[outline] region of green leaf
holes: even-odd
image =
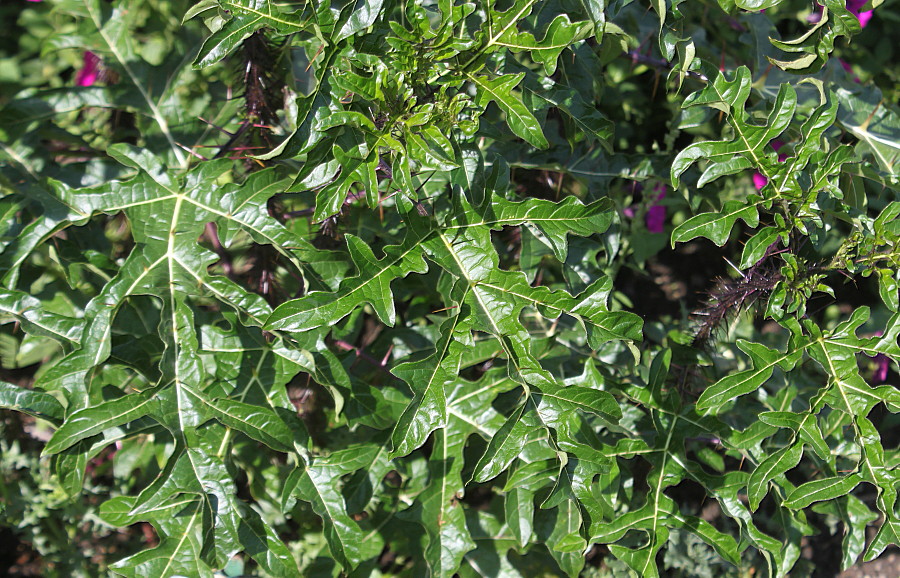
[[[535,98],[540,99],[555,107],[561,112],[571,118],[573,123],[586,134],[604,144],[613,136],[614,125],[610,120],[594,107],[585,101],[583,96],[573,88],[557,83],[549,90],[536,90],[526,87],[525,90]]]
[[[751,511],[755,511],[768,492],[768,486],[770,481],[797,466],[803,454],[803,444],[795,443],[772,454],[760,463],[750,476],[748,483],[748,496]]]
[[[525,548],[531,540],[533,529],[534,505],[534,493],[521,488],[513,488],[506,494],[504,505],[506,522],[517,542],[521,551]]]
[[[867,385],[860,375],[855,356],[858,349],[843,343],[836,343],[832,341],[821,341],[813,344],[809,349],[809,355],[820,364],[829,376],[829,382],[820,394],[829,405],[848,414],[856,416],[866,416],[873,406],[883,400],[881,392],[873,389]]]
[[[783,236],[783,232],[776,227],[764,227],[757,231],[745,244],[741,255],[741,259],[739,265],[740,269],[746,269],[757,263],[766,253],[768,249],[779,237]]]
[[[879,557],[888,546],[900,543],[900,522],[892,516],[887,518],[883,523],[870,543],[863,558],[865,562],[871,561]]]
[[[203,527],[203,513],[199,500],[190,500],[178,504],[174,504],[163,510],[157,512],[159,521],[160,543],[156,548],[145,550],[117,562],[111,567],[118,573],[124,576],[135,578],[150,575],[165,577],[179,575],[203,577],[213,577],[213,569],[197,555],[202,550],[206,537]]]
[[[824,0],[825,9],[818,21],[810,30],[793,40],[783,41],[774,38],[770,38],[771,43],[776,47],[788,52],[802,55],[791,61],[777,60],[767,56],[768,60],[784,70],[809,73],[817,72],[826,61],[833,50],[835,43],[840,36],[852,37],[862,29],[857,15],[850,12],[847,8],[845,3],[835,0]]]
[[[535,435],[541,428],[530,411],[523,405],[510,416],[500,429],[491,437],[487,448],[475,467],[474,479],[481,483],[488,481],[496,477],[510,465],[524,448],[529,436]]]
[[[322,518],[324,525],[324,530],[330,552],[343,567],[351,569],[357,566],[361,561],[377,554],[382,547],[378,539],[366,539],[366,535],[356,522],[347,514],[343,499],[338,488],[341,476],[355,470],[354,460],[359,457],[359,453],[351,450],[334,454],[326,458],[316,460],[312,465],[302,469],[295,469],[285,482],[284,488],[283,501],[295,497],[311,504],[314,512]]]
[[[878,269],[879,294],[882,300],[891,311],[897,312],[900,308],[900,276],[897,271],[893,271],[889,269]]]
[[[585,565],[585,560],[583,554],[586,544],[580,533],[582,520],[581,513],[574,501],[565,501],[550,514],[555,514],[551,533],[545,539],[551,554],[566,575],[572,577],[578,576]]]
[[[428,537],[428,543],[425,550],[425,556],[431,575],[450,578],[457,572],[466,553],[475,548],[475,544],[470,535],[462,506],[458,501],[464,487],[460,474],[463,466],[462,450],[468,427],[464,426],[446,431],[439,431],[435,436],[434,450],[429,459],[428,469],[430,476],[429,483],[421,497],[422,510],[421,523]]]
[[[828,461],[832,460],[831,451],[824,439],[814,415],[810,414],[801,414],[789,412],[773,411],[760,413],[759,418],[761,422],[777,427],[788,428],[798,433],[803,441],[811,446],[819,457],[823,460]]]
[[[132,394],[73,412],[53,435],[46,445],[43,454],[48,455],[58,453],[70,447],[80,441],[101,433],[109,429],[126,424],[156,409],[160,403],[155,396],[155,390],[143,393]]]
[[[727,119],[735,135],[730,140],[698,142],[686,147],[675,157],[671,171],[673,185],[678,187],[681,176],[689,167],[702,159],[708,162],[697,184],[698,188],[723,176],[734,174],[752,167],[759,167],[765,176],[770,176],[769,162],[763,162],[770,152],[765,149],[769,143],[786,129],[794,115],[797,104],[796,91],[788,84],[782,84],[765,125],[748,124],[744,107],[750,91],[751,77],[749,69],[743,66],[736,69],[734,80],[728,81],[723,73],[719,74],[704,89],[685,100],[684,107],[704,105],[713,107],[728,113]]]
[[[848,504],[848,519],[845,523],[849,526],[849,530],[845,535],[843,543],[843,550],[842,569],[846,569],[857,562],[858,558],[865,548],[866,542],[865,532],[867,525],[877,519],[877,514],[873,512],[860,500],[850,494],[847,498]]]
[[[84,327],[83,321],[55,313],[44,308],[39,300],[22,292],[5,290],[0,292],[0,313],[10,316],[23,326],[25,330],[34,335],[39,335],[52,338],[64,345],[77,345]]]
[[[545,403],[551,411],[570,412],[577,409],[594,414],[613,424],[617,423],[622,417],[621,409],[613,396],[607,392],[579,386],[558,387],[553,384],[545,384],[540,387],[541,394],[539,412]]]
[[[778,5],[783,0],[735,0],[735,5],[743,10],[756,11],[764,10]]]
[[[787,497],[783,503],[786,508],[804,508],[815,502],[834,499],[846,495],[858,485],[863,479],[857,473],[847,476],[836,476],[807,482],[794,489]]]
[[[220,398],[209,401],[210,414],[225,425],[233,428],[279,451],[290,452],[293,446],[293,436],[290,430],[276,413],[269,409],[225,398]]]
[[[213,65],[232,53],[240,46],[243,41],[259,29],[268,28],[284,36],[304,30],[306,26],[302,12],[284,13],[270,0],[219,0],[220,10],[227,14],[228,18],[221,27],[205,40],[193,63],[195,67],[202,68]]]
[[[837,116],[839,124],[859,139],[857,151],[874,157],[880,169],[889,175],[897,176],[900,157],[900,115],[895,107],[883,101],[879,91],[864,92],[858,89],[837,88],[836,94],[841,106]]]
[[[454,339],[454,335],[459,329],[459,316],[454,316],[442,325],[441,338],[434,353],[423,361],[404,363],[394,368],[391,372],[405,381],[414,390],[414,398],[399,419],[392,435],[393,450],[390,458],[406,455],[421,446],[432,431],[446,426],[448,418],[446,389],[452,386],[458,379],[464,346]]]
[[[64,409],[58,400],[48,393],[35,390],[25,389],[6,382],[0,382],[0,407],[22,412],[32,416],[50,421],[56,425],[63,419]]]
[[[533,115],[523,104],[520,97],[511,92],[522,80],[525,73],[503,75],[495,78],[469,74],[468,78],[475,84],[477,91],[477,104],[482,107],[486,107],[491,101],[495,102],[506,114],[507,123],[513,132],[537,148],[547,148],[549,145],[537,120]]]
[[[424,273],[428,270],[421,249],[422,232],[410,231],[403,244],[385,247],[385,258],[378,260],[370,248],[360,239],[351,235],[347,236],[348,248],[358,272],[357,276],[344,280],[336,293],[326,292],[313,292],[302,298],[289,301],[279,306],[266,321],[266,330],[283,330],[298,332],[335,324],[364,303],[368,303],[374,307],[382,322],[393,326],[395,318],[394,300],[390,288],[392,280],[414,273]]]
[[[528,51],[535,62],[543,65],[545,75],[550,76],[555,72],[560,53],[575,42],[584,38],[589,34],[590,26],[583,22],[572,23],[566,14],[559,14],[548,25],[543,39],[539,41],[529,32],[518,32],[514,26],[504,28],[493,44],[502,46],[515,52]]]
[[[756,390],[770,378],[776,366],[788,369],[798,362],[802,350],[782,354],[776,350],[772,350],[761,345],[740,340],[737,345],[753,359],[754,368],[746,370],[724,377],[706,389],[701,395],[696,405],[698,411],[710,413],[720,411],[725,404],[740,396],[748,394]]]
[[[538,0],[517,0],[508,9],[502,12],[496,12],[492,10],[492,17],[488,27],[483,30],[481,47],[477,54],[464,64],[461,68],[466,69],[477,60],[483,54],[496,50],[498,46],[502,46],[501,39],[511,34],[515,36],[515,31],[520,22],[530,14]]]
[[[756,227],[759,221],[758,212],[756,204],[746,204],[739,201],[726,201],[721,211],[705,213],[695,216],[677,226],[672,233],[672,246],[679,242],[686,242],[698,237],[706,237],[719,246],[724,245],[738,219],[742,219],[749,227]]]
[[[263,520],[261,516],[253,510],[248,508],[241,516],[238,528],[238,534],[245,549],[258,564],[267,572],[273,575],[289,577],[298,577],[302,576],[293,555],[271,526]]]
[[[565,262],[568,254],[568,235],[586,236],[603,233],[609,228],[614,218],[614,207],[605,199],[585,206],[574,197],[568,197],[557,203],[536,199],[529,199],[519,202],[512,202],[494,195],[489,206],[476,213],[463,198],[459,200],[461,210],[472,220],[465,222],[463,226],[468,227],[486,225],[493,230],[500,230],[504,227],[525,224],[538,240],[552,250],[559,262]],[[451,231],[459,227],[452,224],[445,229]]]
[[[383,0],[358,0],[350,5],[349,17],[334,37],[334,42],[338,42],[360,32],[373,25],[382,10]]]

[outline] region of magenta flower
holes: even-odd
[[[872,10],[861,12],[860,9],[865,5],[867,0],[846,0],[846,7],[852,14],[856,15],[862,29],[865,28],[871,19],[873,14]],[[816,23],[821,19],[822,9],[822,5],[817,5],[816,12],[809,16],[807,20],[811,23]]]
[[[890,366],[890,361],[888,357],[882,354],[878,354],[874,359],[876,365],[876,369],[873,376],[874,380],[874,385],[883,384],[887,381],[888,374]]]
[[[839,57],[838,61],[840,65],[846,73],[851,76],[856,83],[861,83],[860,78],[854,74],[851,65]]]
[[[847,9],[852,13],[857,16],[861,27],[865,28],[871,19],[873,14],[872,10],[861,12],[860,9],[865,5],[867,0],[847,0],[846,5]]]
[[[872,359],[875,363],[875,370],[873,374],[873,385],[877,385],[886,383],[890,367],[890,359],[883,354],[878,354]],[[877,331],[874,335],[879,337],[883,335],[883,331]]]
[[[634,205],[623,208],[623,214],[630,219],[633,219],[635,216],[635,206]],[[633,181],[630,186],[631,191],[632,195],[633,195],[643,190],[643,185],[637,182]]]
[[[663,233],[666,219],[666,208],[659,202],[666,197],[667,188],[665,184],[659,183],[654,187],[653,192],[656,193],[645,215],[645,224],[649,232],[654,233]],[[636,214],[635,206],[630,206],[623,209],[623,214],[629,218],[634,218]],[[632,183],[632,193],[642,192],[643,188],[640,183]]]
[[[756,189],[760,190],[767,184],[768,180],[765,176],[758,172],[755,172],[752,177],[753,182]],[[775,139],[771,143],[772,148],[777,152],[785,144],[783,141]],[[778,162],[783,162],[787,158],[787,154],[780,154],[778,157]]]
[[[88,87],[93,85],[98,79],[100,71],[100,57],[89,51],[85,51],[83,55],[83,66],[77,73],[75,81],[76,86]]]
[[[755,172],[752,176],[752,178],[754,185],[757,190],[761,190],[767,183],[768,179],[759,172]]]
[[[666,217],[666,208],[659,203],[666,196],[667,188],[664,184],[660,183],[654,187],[654,192],[658,193],[653,204],[649,208],[645,217],[645,221],[648,231],[652,233],[660,233],[664,232],[664,228]]]

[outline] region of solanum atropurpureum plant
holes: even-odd
[[[0,7],[17,25],[0,46],[0,185],[2,189],[0,389],[5,446],[29,458],[5,461],[3,522],[46,575],[200,576],[225,575],[463,576],[616,575],[804,576],[873,559],[900,540],[897,506],[900,219],[896,47],[885,41],[900,14],[891,3],[755,1],[642,2],[545,0],[272,2],[268,0],[47,0]],[[92,527],[96,549],[74,561],[70,538]],[[43,468],[44,485],[16,471],[16,463]]]

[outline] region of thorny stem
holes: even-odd
[[[750,306],[761,298],[769,294],[783,277],[779,270],[771,265],[771,257],[778,252],[778,241],[768,247],[763,257],[738,279],[720,279],[715,288],[709,293],[709,298],[701,309],[694,312],[694,316],[701,319],[694,340],[695,344],[706,342],[717,328],[731,315]]]

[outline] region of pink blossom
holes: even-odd
[[[761,190],[768,182],[767,178],[759,172],[755,172],[752,177],[754,185],[757,190]],[[777,152],[785,143],[783,141],[775,139],[771,143],[772,148]],[[787,158],[787,154],[780,154],[778,157],[778,162],[783,162]]]
[[[76,86],[86,87],[91,86],[98,80],[100,69],[100,57],[89,51],[85,51],[83,55],[83,66],[78,72],[75,81]]]

